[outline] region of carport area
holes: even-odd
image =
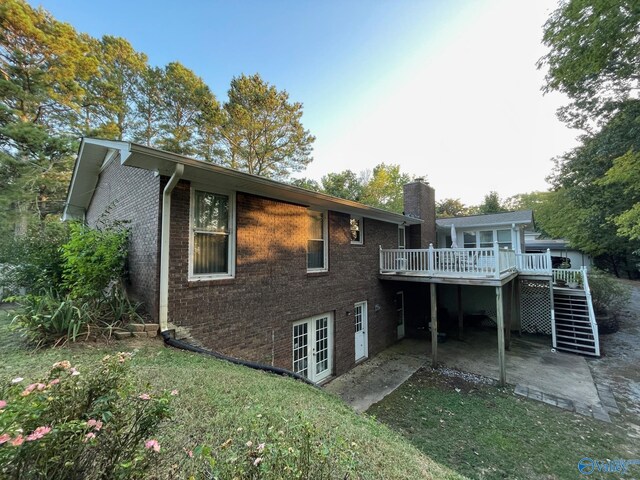
[[[514,335],[511,340],[511,349],[506,351],[507,383],[516,386],[516,394],[603,420],[606,415],[586,359],[577,355],[551,351],[548,338],[529,335],[518,336]],[[358,411],[364,411],[373,404],[379,401],[404,382],[421,367],[428,367],[431,362],[431,342],[427,340],[405,339],[366,362],[328,384],[326,389],[339,395]],[[438,365],[499,380],[500,372],[498,361],[497,342],[495,329],[474,329],[465,331],[464,340],[449,339],[438,344]]]

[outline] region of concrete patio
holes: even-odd
[[[515,393],[602,420],[608,419],[586,360],[583,356],[551,351],[550,340],[544,337],[512,335],[511,350],[506,352],[507,383],[517,386]],[[428,340],[405,339],[328,384],[326,390],[338,394],[358,412],[363,412],[397,388],[421,367],[430,365],[431,346]],[[438,363],[459,370],[495,379],[499,378],[496,330],[486,329],[482,330],[466,330],[464,340],[449,339],[438,345]]]

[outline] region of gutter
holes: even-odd
[[[161,332],[168,331],[168,295],[169,273],[169,257],[170,235],[170,222],[171,194],[174,188],[184,173],[184,165],[180,164],[176,164],[175,170],[168,182],[163,191],[162,206],[161,233],[160,258],[160,290],[159,313],[159,323]]]

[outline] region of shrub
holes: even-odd
[[[19,299],[20,304],[22,308],[20,313],[13,318],[13,323],[17,329],[21,330],[29,342],[39,346],[52,344],[56,345],[65,343],[69,340],[74,341],[82,334],[87,333],[91,320],[91,314],[94,310],[89,303],[73,299],[68,296],[61,297],[53,290],[48,290],[39,295],[28,295]]]
[[[22,236],[5,238],[0,240],[0,265],[3,269],[0,273],[0,286],[10,291],[21,287],[33,292],[61,284],[64,261],[61,248],[69,239],[69,229],[67,224],[61,222],[57,219],[49,219],[42,222],[33,223],[28,226],[26,234]]]
[[[121,353],[105,358],[90,371],[79,371],[66,361],[56,363],[45,378],[28,385],[19,377],[0,388],[0,477],[5,478],[38,479],[53,478],[76,479],[143,478],[159,454],[160,445],[154,438],[162,421],[170,416],[170,394],[138,393],[134,390],[129,368],[131,354]]]
[[[100,228],[93,229],[78,223],[70,225],[70,239],[62,248],[62,255],[64,260],[63,271],[64,286],[69,290],[71,296],[75,298],[99,298],[113,282],[119,283],[124,275],[127,252],[129,231],[122,222],[117,222],[110,225],[105,225]]]
[[[626,306],[630,299],[630,289],[602,270],[593,269],[588,275],[588,281],[591,291],[594,310],[599,313],[606,313],[617,314]]]

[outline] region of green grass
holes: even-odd
[[[65,359],[70,361],[82,372],[83,368],[112,352],[137,350],[132,363],[142,389],[149,382],[155,389],[177,389],[181,392],[175,399],[175,413],[172,423],[165,426],[159,436],[165,454],[184,455],[183,449],[191,449],[197,444],[205,443],[217,448],[229,439],[236,445],[242,445],[249,440],[260,441],[255,432],[272,427],[274,431],[285,430],[301,416],[313,424],[321,438],[341,438],[356,452],[357,478],[386,479],[461,478],[455,472],[436,463],[386,426],[369,417],[357,415],[338,398],[300,382],[252,370],[202,356],[164,347],[159,340],[113,342],[109,344],[94,343],[74,344],[61,348],[32,351],[26,349],[8,329],[8,316],[0,313],[0,382],[20,375],[28,380],[45,372],[54,362]]]
[[[601,460],[608,459],[640,459],[640,447],[626,433],[623,424],[607,424],[536,402],[515,396],[512,389],[501,389],[490,386],[480,386],[457,379],[444,377],[429,369],[422,369],[400,388],[370,409],[368,413],[400,433],[419,449],[435,461],[471,478],[500,479],[509,478],[554,479],[577,478],[581,476],[577,468],[578,461],[584,457]]]

